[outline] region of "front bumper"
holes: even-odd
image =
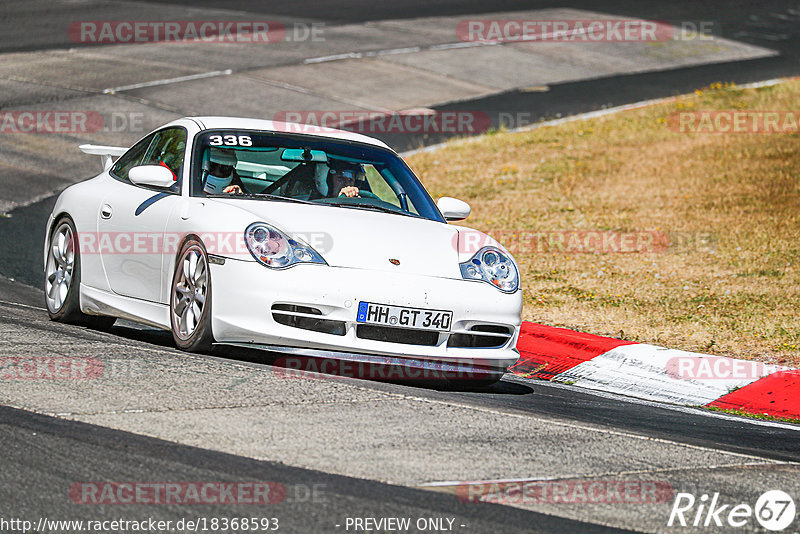
[[[521,291],[508,295],[483,282],[460,280],[319,265],[300,265],[284,270],[271,270],[255,262],[227,259],[224,264],[211,264],[212,326],[215,339],[220,343],[306,348],[461,364],[503,371],[518,360],[516,344],[519,333],[522,300]],[[401,336],[393,342],[358,337],[356,315],[359,301],[398,306],[453,311],[453,322],[450,333],[440,333],[432,344],[422,345],[404,343]],[[275,304],[316,309],[320,314],[313,317],[341,325],[340,335],[291,326],[275,321]],[[451,338],[455,333],[474,334],[473,328],[485,328],[487,324],[508,328],[506,337],[498,337],[498,346],[491,348],[454,346]]]

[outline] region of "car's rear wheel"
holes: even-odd
[[[189,238],[183,246],[178,257],[171,287],[170,310],[172,334],[176,344],[180,349],[192,352],[202,352],[210,350],[214,341],[211,324],[211,280],[206,250],[200,242]]]
[[[80,307],[80,288],[81,272],[80,253],[77,245],[76,232],[74,224],[70,218],[65,216],[58,220],[49,238],[47,260],[45,268],[45,302],[51,320],[67,323],[78,324],[101,330],[107,330],[113,325],[116,319],[112,317],[102,316],[92,316],[82,313]]]

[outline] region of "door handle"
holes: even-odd
[[[101,206],[100,214],[103,219],[107,219],[111,218],[113,211],[110,205],[106,204],[105,204]]]

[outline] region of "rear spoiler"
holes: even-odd
[[[103,170],[105,171],[109,169],[113,162],[112,157],[118,157],[124,154],[129,149],[122,147],[105,146],[97,145],[85,144],[78,147],[83,153],[94,155],[99,155],[102,159]]]

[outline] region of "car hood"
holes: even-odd
[[[460,278],[458,242],[458,227],[430,220],[352,208],[270,201],[234,199],[216,199],[212,201],[236,207],[252,216],[251,222],[265,222],[311,245],[331,266],[368,269],[399,273],[418,274],[451,278]]]

